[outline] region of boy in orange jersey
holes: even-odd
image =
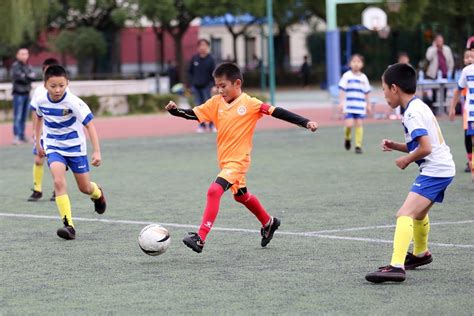
[[[265,114],[281,119],[314,131],[319,127],[317,123],[279,107],[274,107],[265,103],[242,92],[242,86],[243,80],[241,72],[238,66],[232,63],[223,63],[215,69],[213,75],[218,93],[203,104],[192,109],[179,109],[175,103],[170,101],[166,107],[170,114],[192,120],[197,120],[201,122],[213,122],[217,129],[217,146],[219,166],[221,170],[216,179],[210,186],[207,193],[207,202],[200,227],[198,232],[190,232],[183,239],[184,244],[197,253],[202,252],[207,235],[211,229],[217,216],[221,197],[226,190],[231,189],[235,200],[248,208],[262,224],[261,233],[262,237],[261,246],[265,247],[271,240],[274,233],[280,225],[280,219],[270,216],[260,203],[258,199],[247,190],[245,176],[250,166],[250,155],[252,147],[252,139],[257,121]]]

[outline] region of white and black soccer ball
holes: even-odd
[[[148,255],[152,256],[156,256],[162,254],[167,250],[169,246],[171,241],[170,234],[167,229],[162,226],[158,224],[150,224],[142,229],[138,237],[138,243],[141,250]]]

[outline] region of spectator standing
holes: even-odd
[[[432,45],[427,49],[426,54],[426,58],[429,63],[428,67],[426,71],[426,76],[432,79],[437,79],[438,75],[438,71],[441,71],[442,78],[447,78],[451,76],[454,68],[454,61],[451,49],[446,45],[444,45],[444,39],[442,35],[436,35]]]
[[[198,53],[192,57],[191,61],[190,61],[188,70],[189,80],[195,105],[198,106],[205,103],[211,96],[211,90],[214,85],[213,73],[215,66],[215,61],[210,52],[210,43],[205,39],[199,39],[197,43],[197,49]],[[201,122],[197,130],[198,133],[203,133],[206,129],[206,122]],[[208,127],[210,131],[216,131],[212,122],[210,122]]]
[[[35,78],[35,74],[27,63],[29,58],[29,51],[25,48],[20,48],[17,52],[16,59],[11,68],[11,75],[13,86],[12,94],[13,96],[13,109],[14,111],[13,128],[14,137],[13,144],[19,144],[27,141],[25,137],[25,123],[28,115],[29,103],[29,96],[31,88],[31,83]]]
[[[301,67],[300,72],[301,75],[303,80],[303,87],[306,88],[309,86],[310,68],[310,66],[308,62],[308,58],[306,54],[304,57],[304,61]]]

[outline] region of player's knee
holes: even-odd
[[[54,187],[56,191],[61,191],[65,189],[66,189],[66,180],[61,178],[56,178],[52,181],[54,182]]]
[[[210,198],[214,198],[222,196],[223,191],[224,192],[222,188],[219,184],[215,183],[213,183],[209,188],[207,192],[207,197]]]
[[[239,189],[239,191],[234,196],[234,200],[240,203],[244,203],[247,202],[250,197],[250,193],[245,190],[246,191],[241,191],[241,189]]]
[[[80,191],[85,194],[91,194],[91,189],[92,189],[90,185],[91,184],[82,184],[78,186]]]

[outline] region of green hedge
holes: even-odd
[[[179,101],[179,96],[172,94],[137,94],[135,95],[127,95],[127,102],[129,106],[129,114],[142,113],[151,113],[159,111],[165,111],[165,107],[171,99],[174,103]]]
[[[97,113],[100,108],[100,104],[99,97],[95,95],[91,95],[93,96],[84,96],[80,97],[89,107],[92,113],[95,114]]]

